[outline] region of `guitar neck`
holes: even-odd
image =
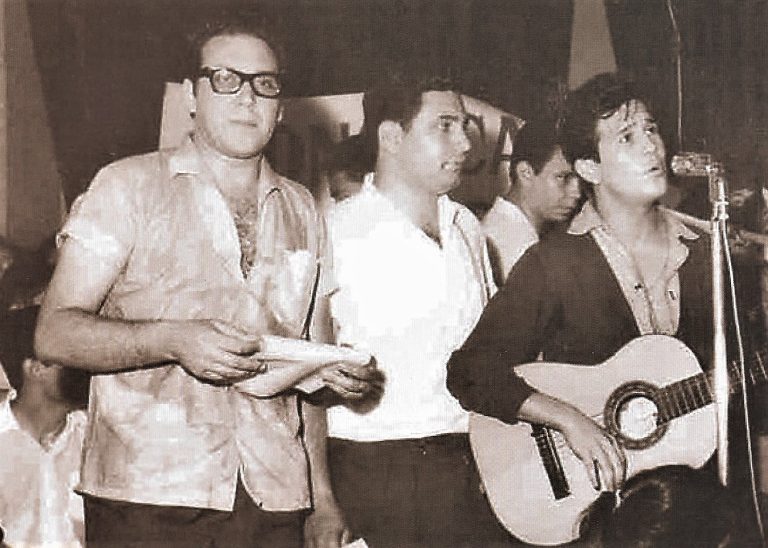
[[[658,423],[662,424],[712,403],[714,399],[710,375],[702,373],[665,386],[667,387],[660,391]],[[764,349],[753,355],[746,365],[746,382],[750,385],[755,385],[768,381],[768,374],[766,370],[768,355]],[[741,368],[736,360],[728,363],[729,388],[731,393],[738,391],[742,384]]]

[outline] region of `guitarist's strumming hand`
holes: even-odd
[[[603,489],[613,491],[619,489],[625,478],[626,466],[626,457],[615,439],[590,418],[574,407],[562,401],[535,391],[521,405],[518,417],[523,420],[544,425],[558,430],[562,433],[571,449],[584,464],[588,475],[596,490]]]

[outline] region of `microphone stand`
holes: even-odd
[[[726,487],[728,480],[728,411],[729,389],[728,366],[726,349],[724,289],[723,236],[726,232],[726,222],[728,218],[726,207],[728,203],[727,199],[726,182],[722,175],[722,165],[714,162],[707,165],[706,169],[709,181],[709,197],[712,205],[711,234],[713,321],[713,388],[717,419],[717,435],[718,475],[721,483]]]

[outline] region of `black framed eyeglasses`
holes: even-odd
[[[209,81],[212,89],[216,94],[236,94],[241,90],[243,83],[247,81],[255,95],[266,98],[276,98],[280,96],[282,89],[279,72],[266,72],[248,73],[225,67],[221,68],[202,67],[198,74],[198,78],[206,77]]]

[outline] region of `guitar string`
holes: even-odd
[[[690,413],[712,403],[714,399],[706,374],[702,373],[681,380],[666,386],[655,395],[656,399],[650,398],[655,404],[658,410],[657,417],[661,419],[661,423],[665,423],[671,420]],[[753,385],[760,380],[766,380],[768,375],[763,364],[762,352],[755,352],[755,360],[759,368],[757,375],[763,379],[757,379],[754,368],[749,367],[749,377]],[[735,361],[730,361],[728,366],[732,392],[736,390],[736,386],[743,377]],[[556,436],[555,448],[561,449],[568,446],[561,433],[554,429],[550,429]],[[603,414],[589,415],[587,416],[597,422],[603,418]]]

